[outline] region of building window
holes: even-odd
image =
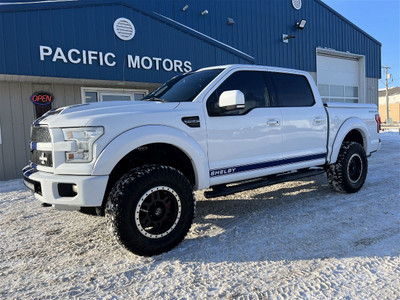
[[[108,101],[128,101],[141,100],[149,92],[146,90],[138,90],[116,89],[109,89],[87,88],[82,88],[82,103],[88,103]]]
[[[324,103],[329,102],[336,102],[355,103],[359,103],[359,98],[358,87],[354,86],[335,85],[323,84],[318,84],[318,88],[322,99]]]

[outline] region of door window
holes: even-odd
[[[271,81],[274,88],[277,106],[282,107],[302,107],[313,106],[315,102],[313,94],[311,88],[307,79],[305,76],[293,74],[270,72],[269,77]]]
[[[265,72],[255,71],[238,71],[233,74],[220,85],[207,100],[207,109],[210,116],[242,115],[257,107],[266,107],[271,106],[269,94],[264,75]],[[238,109],[230,109],[220,108],[218,104],[220,96],[224,91],[239,90],[244,94],[245,102],[245,107]]]

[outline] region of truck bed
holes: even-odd
[[[327,159],[330,163],[332,155],[335,151],[333,147],[335,140],[339,138],[338,133],[341,128],[345,126],[350,126],[354,129],[365,129],[361,132],[368,132],[370,136],[362,136],[364,146],[367,156],[379,149],[379,134],[377,128],[377,123],[375,120],[375,116],[379,114],[377,106],[373,104],[345,103],[333,102],[329,102],[324,105],[328,115],[329,123],[328,142],[327,146],[328,150],[328,155]]]

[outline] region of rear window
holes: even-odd
[[[315,102],[313,94],[307,78],[301,75],[281,73],[277,73],[271,72],[269,75],[274,88],[277,106],[282,107],[294,107],[313,106]]]

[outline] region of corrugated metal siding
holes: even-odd
[[[318,0],[303,0],[303,7],[298,11],[291,6],[291,1],[241,0],[179,0],[121,1],[115,2],[98,0],[35,5],[13,6],[9,8],[0,7],[0,47],[4,49],[0,54],[0,73],[27,75],[153,82],[162,82],[173,75],[163,71],[155,72],[127,69],[124,59],[127,54],[185,60],[191,60],[194,68],[218,64],[251,62],[225,47],[198,36],[178,25],[173,26],[155,13],[163,15],[254,57],[257,64],[296,68],[316,72],[316,47],[324,47],[344,52],[366,55],[366,77],[380,78],[380,44],[333,12]],[[115,53],[117,57],[117,67],[79,65],[38,61],[39,45],[59,46],[66,50],[73,48]],[[118,39],[113,33],[112,24],[118,17],[125,17],[132,20],[136,28],[136,35],[132,41],[124,42]],[[302,30],[295,29],[295,23],[303,18],[307,20],[306,28]],[[290,40],[288,44],[282,42],[282,34],[294,34],[296,38]],[[235,21],[234,25],[227,25],[227,17],[232,17]],[[181,10],[186,4],[190,5],[186,13]],[[201,12],[207,9],[210,13],[202,17]]]
[[[378,89],[378,79],[374,78],[366,78],[366,94],[365,103],[378,104],[378,94],[379,90]]]
[[[291,5],[291,1],[239,0],[206,1],[190,0],[178,0],[174,1],[175,10],[171,10],[172,5],[165,6],[165,1],[151,1],[152,8],[191,27],[215,38],[255,57],[258,64],[295,68],[310,71],[316,71],[316,62],[315,51],[317,47],[329,48],[339,51],[357,54],[366,55],[367,59],[366,67],[367,77],[380,78],[380,53],[381,45],[330,10],[321,1],[305,0],[301,9],[297,11]],[[306,29],[302,30],[295,29],[295,23],[302,19],[307,19]],[[288,44],[282,43],[282,34],[296,35],[295,39],[290,40]],[[229,16],[235,20],[234,26],[229,26],[226,21]],[[202,17],[200,13],[206,8],[210,13]],[[189,9],[184,13],[181,8],[189,4]]]
[[[172,76],[166,72],[160,72],[160,78],[155,78],[154,74],[143,70],[131,70],[126,68],[126,54],[186,60],[192,60],[197,68],[204,66],[219,64],[214,53],[217,49],[213,45],[204,42],[180,30],[175,29],[161,22],[162,20],[155,15],[151,17],[120,5],[100,5],[100,6],[5,13],[1,14],[2,27],[7,36],[3,54],[7,57],[4,69],[0,69],[0,73],[9,74],[83,78],[157,82],[162,82]],[[64,51],[73,48],[113,53],[118,57],[117,64],[121,67],[113,68],[102,66],[76,65],[59,61],[55,63],[44,63],[39,60],[39,45],[61,47]],[[134,20],[137,31],[134,42],[124,42],[115,37],[112,28],[113,21],[121,16]],[[235,59],[234,62],[242,63],[249,62],[242,59]],[[33,22],[37,24],[28,24]]]
[[[2,143],[0,146],[0,180],[4,180],[6,173],[9,174],[10,178],[16,178],[15,165],[15,152],[14,143],[9,143],[10,139],[12,142],[12,133],[13,123],[12,119],[11,110],[10,93],[9,84],[4,83],[0,82],[0,96],[2,107],[0,110],[0,120],[2,139]]]
[[[22,168],[26,165],[29,160],[28,144],[30,137],[30,126],[35,117],[34,105],[30,103],[30,96],[36,91],[47,91],[57,95],[53,108],[80,103],[80,86],[64,85],[56,85],[48,84],[44,85],[28,83],[12,82],[0,82],[0,96],[2,108],[0,111],[0,120],[2,136],[2,143],[0,146],[0,181],[20,177]]]
[[[28,161],[27,146],[27,142],[29,139],[29,129],[28,120],[32,120],[34,115],[33,106],[23,105],[23,97],[26,97],[27,91],[27,85],[13,82],[0,82],[0,96],[2,107],[0,111],[0,120],[2,136],[2,143],[0,146],[0,180],[5,180],[18,177],[23,166],[22,162],[26,163]],[[29,100],[29,95],[27,99]]]

